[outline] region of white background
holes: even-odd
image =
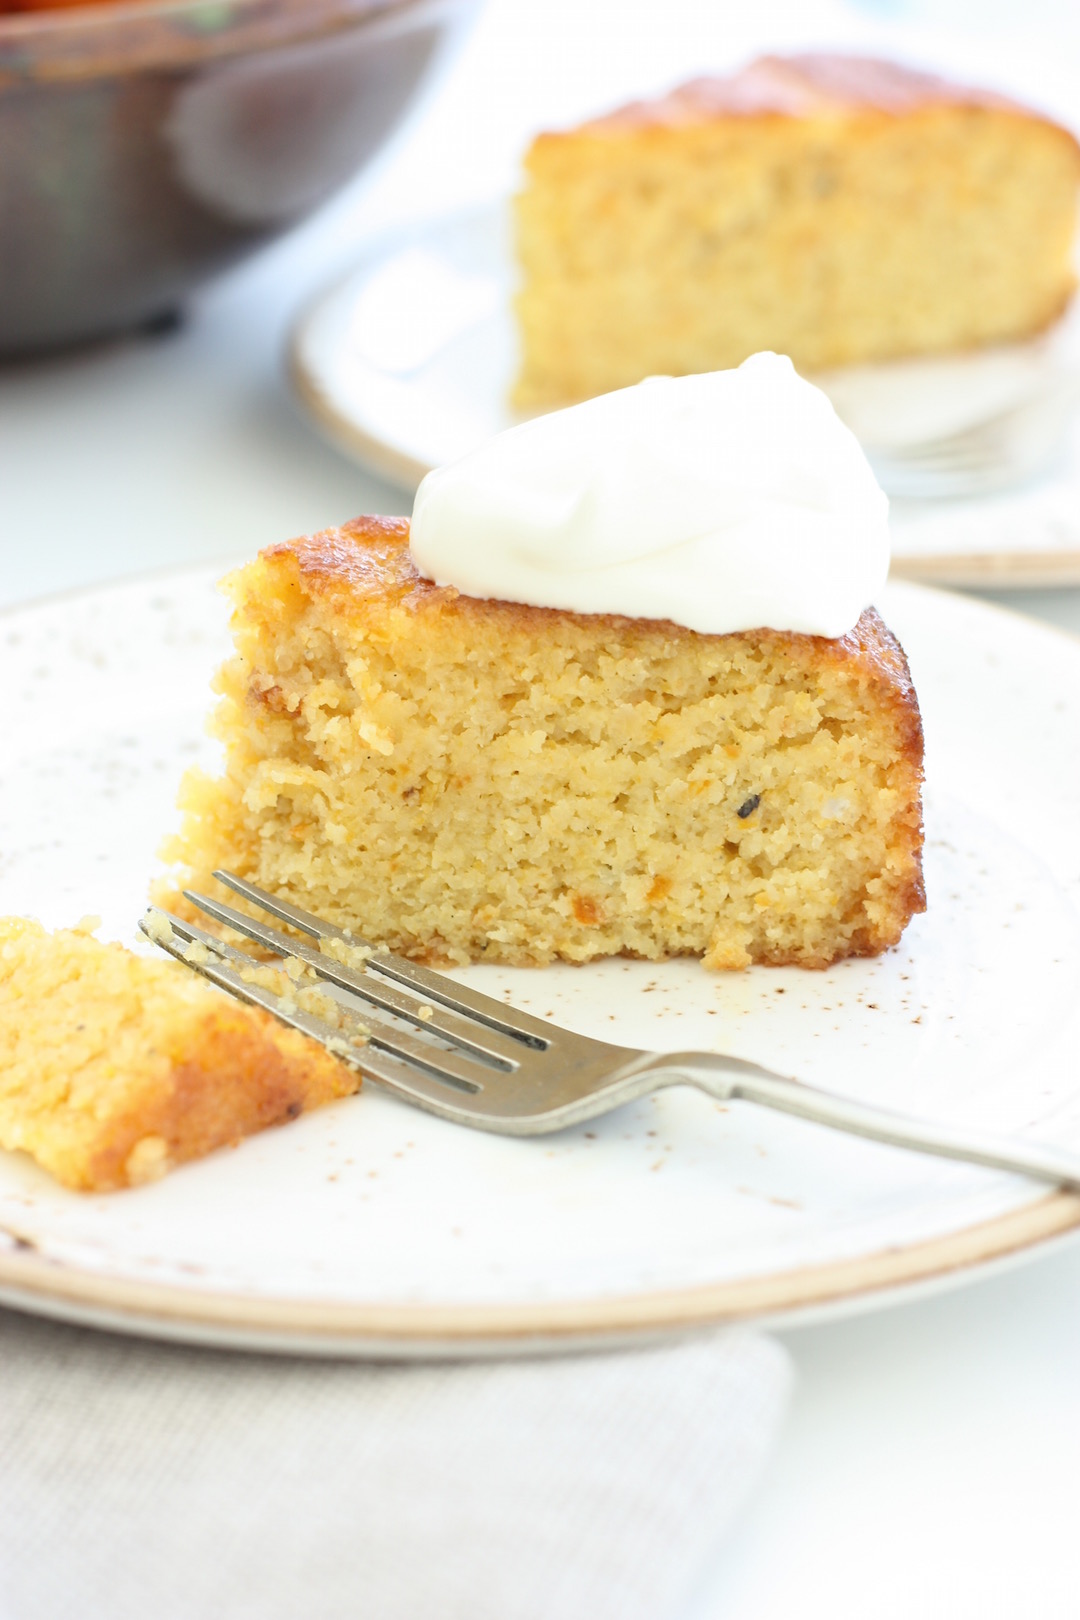
[[[1018,89],[1080,123],[1080,5],[1076,0],[882,1],[858,11],[825,1],[783,5],[742,0],[493,0],[426,103],[367,175],[317,220],[202,296],[180,334],[0,370],[0,606],[136,571],[242,556],[267,543],[366,511],[406,511],[403,495],[345,462],[313,435],[288,396],[280,363],[284,335],[298,306],[349,263],[360,245],[394,226],[492,198],[512,184],[517,156],[530,131],[737,60],[755,48],[828,42],[882,43]],[[1054,1254],[929,1300],[784,1333],[800,1374],[791,1418],[770,1475],[716,1561],[685,1620],[878,1620],[1080,1616],[1080,1547],[1076,1478],[1080,1455],[1080,1248],[1068,1244]],[[1080,633],[1080,591],[1006,597],[1006,601]]]

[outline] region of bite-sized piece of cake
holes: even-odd
[[[105,1191],[155,1180],[173,1167],[359,1089],[359,1074],[318,1045],[259,1009],[234,1002],[176,962],[146,959],[80,929],[49,933],[34,921],[11,917],[0,919],[0,1148],[25,1151],[60,1181],[77,1190]]]
[[[1047,326],[1063,311],[1074,287],[1072,256],[1080,181],[1080,148],[1071,134],[1037,113],[989,92],[964,88],[896,64],[852,57],[810,54],[759,59],[730,77],[697,80],[654,102],[636,104],[571,131],[540,135],[525,158],[525,188],[517,203],[517,249],[523,283],[516,302],[522,353],[515,398],[523,407],[558,403],[615,389],[652,374],[684,374],[733,366],[761,348],[788,354],[801,370],[955,350],[1024,337]]]
[[[237,654],[218,677],[222,698],[214,728],[227,747],[223,777],[190,776],[183,793],[184,827],[166,853],[180,866],[175,887],[213,888],[212,868],[224,866],[370,940],[423,961],[539,964],[624,953],[650,958],[695,952],[714,968],[740,968],[754,961],[822,966],[847,955],[876,953],[894,942],[924,900],[920,869],[922,726],[903,651],[872,609],[840,639],[770,631],[708,636],[668,622],[539,608],[466,596],[421,577],[410,558],[407,520],[369,518],[269,550],[230,578]]]

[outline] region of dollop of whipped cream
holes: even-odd
[[[421,574],[470,595],[575,611],[668,620],[709,635],[763,628],[837,637],[851,629],[885,581],[889,562],[888,504],[857,441],[820,390],[799,377],[788,358],[761,352],[733,370],[675,378],[659,377],[523,423],[424,478],[416,495],[409,546]]]

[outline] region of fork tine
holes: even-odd
[[[153,907],[139,924],[143,932],[155,943],[223,989],[274,1014],[289,1024],[336,1050],[347,1036],[328,1021],[301,1009],[286,1009],[279,994],[243,977],[240,967],[255,969],[266,966],[159,909]],[[364,1014],[363,1021],[350,1009],[342,1007],[351,1025],[364,1033],[370,1046],[424,1072],[447,1085],[474,1094],[483,1091],[487,1080],[496,1077],[496,1071],[399,1030],[392,1025]],[[194,934],[209,947],[213,957],[205,962],[190,960],[175,940],[160,938],[146,924],[151,915],[165,920],[180,940]],[[365,1069],[368,1058],[358,1056],[350,1061]],[[230,954],[227,962],[215,958],[222,949]],[[410,1066],[411,1081],[416,1082],[416,1071]]]
[[[962,448],[954,450],[941,447],[927,446],[889,452],[871,449],[869,455],[872,465],[896,471],[947,473],[953,471],[971,474],[996,465],[1001,459],[1000,447],[992,446]]]
[[[448,1012],[438,1011],[378,980],[367,972],[346,966],[306,943],[284,934],[263,922],[200,893],[185,890],[185,897],[209,916],[282,956],[294,956],[309,966],[320,977],[347,990],[374,1005],[410,1021],[429,1034],[438,1034],[465,1050],[488,1060],[507,1070],[515,1068],[521,1055],[521,1045]],[[430,1015],[425,1020],[422,1009]]]
[[[542,1050],[552,1045],[562,1032],[556,1026],[515,1009],[509,1009],[499,1001],[461,985],[445,976],[378,948],[367,964],[368,968],[424,994],[452,1011],[465,1014],[527,1046]],[[316,938],[343,938],[353,944],[362,945],[366,942],[300,908],[281,900],[246,880],[224,870],[215,870],[213,876],[245,899]]]
[[[260,1007],[291,1027],[321,1043],[369,1080],[430,1111],[459,1123],[470,1123],[473,1110],[479,1106],[480,1094],[413,1067],[371,1044],[343,1050],[342,1032],[312,1013],[299,1009],[287,1011],[274,991],[247,982],[221,962],[193,962],[186,957],[179,943],[149,932],[145,918],[138,924],[147,937],[180,961],[238,999]],[[151,911],[169,922],[178,942],[195,939],[226,956],[254,966],[253,960],[199,929],[167,913],[151,907]]]
[[[368,942],[292,904],[225,870],[217,869],[211,874],[219,881],[263,910],[316,939],[337,938],[358,946],[366,946]]]
[[[326,1044],[332,1040],[346,1044],[342,1032],[317,1015],[299,1008],[294,1011],[285,1007],[281,997],[273,990],[244,978],[230,963],[256,968],[262,965],[230,946],[168,912],[152,906],[139,923],[139,928],[150,941],[182,963],[239,999],[268,1011],[285,1023]],[[196,960],[185,953],[184,945],[194,941],[206,945],[211,953],[208,960]],[[168,935],[148,926],[151,918],[166,922],[170,931]],[[345,1061],[358,1064],[358,1054],[339,1052]]]
[[[199,966],[196,962],[190,960],[180,952],[170,949],[170,944],[150,931],[148,924],[150,917],[157,917],[168,923],[171,933],[188,943],[198,943],[206,946],[215,956],[228,960],[234,960],[245,965],[252,963],[252,959],[226,942],[198,927],[155,906],[151,906],[139,923],[139,928],[149,940],[183,959],[187,966]]]

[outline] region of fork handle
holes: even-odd
[[[1080,1193],[1080,1157],[1050,1145],[959,1129],[864,1103],[775,1074],[749,1062],[706,1053],[687,1053],[661,1059],[656,1065],[672,1072],[672,1083],[678,1077],[723,1100],[743,1100],[893,1146],[1016,1173]]]

